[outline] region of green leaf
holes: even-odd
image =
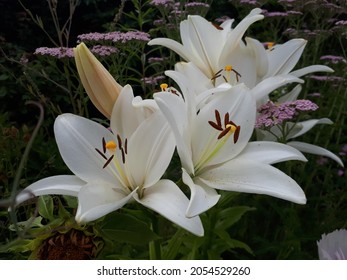
[[[238,240],[232,239],[226,231],[222,230],[217,230],[219,231],[215,231],[215,232],[227,245],[230,249],[239,248],[246,250],[249,253],[253,255],[254,254],[252,250],[247,244],[243,242]]]
[[[125,242],[140,245],[146,244],[151,241],[159,238],[150,228],[147,224],[127,214],[119,213],[113,213],[105,217],[102,224],[101,231],[103,238],[119,242]]]
[[[185,232],[184,230],[180,228],[170,240],[167,245],[163,250],[162,257],[162,259],[167,260],[174,260],[178,254],[180,248],[183,241],[183,238],[185,234]]]
[[[54,209],[53,198],[50,196],[46,196],[46,195],[44,196],[39,196],[38,201],[38,211],[41,216],[49,220],[50,221],[54,220],[53,209]]]
[[[219,229],[224,230],[230,227],[240,220],[243,215],[249,211],[252,211],[256,209],[251,207],[245,206],[234,206],[236,207],[231,207],[224,209],[218,213],[218,220],[216,224],[216,229]]]

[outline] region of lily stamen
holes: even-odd
[[[227,82],[231,81],[230,80],[230,72],[234,72],[236,76],[236,81],[239,82],[239,78],[241,78],[241,74],[237,71],[230,65],[226,65],[224,69],[227,74],[227,77],[223,76],[224,80]]]
[[[103,169],[107,167],[114,157],[114,155],[112,155],[106,162],[103,166]]]
[[[166,91],[168,87],[168,84],[164,83],[160,84],[160,87],[162,91]]]

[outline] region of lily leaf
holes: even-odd
[[[54,209],[53,198],[50,196],[39,196],[38,201],[38,211],[40,215],[50,221],[54,220],[53,209]]]
[[[252,211],[256,209],[251,207],[245,206],[236,206],[234,207],[230,207],[222,210],[218,215],[219,216],[218,221],[216,224],[216,229],[220,230],[224,230],[230,227],[240,220],[243,215],[249,211]]]
[[[103,238],[113,241],[130,243],[138,245],[142,245],[146,244],[151,241],[159,238],[159,236],[154,233],[147,224],[127,214],[119,213],[112,213],[104,218],[101,228],[101,231]]]

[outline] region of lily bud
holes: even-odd
[[[113,106],[115,103],[123,87],[117,83],[110,73],[106,69],[90,51],[84,43],[80,43],[74,50],[74,55],[77,68],[81,81],[89,97],[92,102],[101,113],[109,119],[111,115]]]

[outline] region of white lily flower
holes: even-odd
[[[283,83],[284,84],[291,82],[303,82],[302,80],[294,79],[313,72],[333,72],[332,68],[322,65],[313,65],[297,70],[292,71],[300,58],[307,42],[303,39],[293,39],[283,44],[277,44],[269,49],[265,49],[262,43],[255,39],[245,37],[245,43],[242,39],[245,32],[250,25],[255,22],[262,19],[261,10],[256,8],[233,29],[231,27],[233,20],[227,20],[217,28],[205,19],[199,16],[188,16],[187,20],[181,22],[180,29],[182,44],[171,39],[163,38],[157,38],[150,41],[148,45],[161,45],[170,48],[178,54],[187,62],[192,62],[196,67],[181,63],[176,68],[176,70],[189,76],[191,80],[199,79],[198,88],[203,87],[211,88],[227,82],[232,85],[240,83],[246,84],[249,88],[253,88],[264,82],[267,84],[280,81],[291,80]]]
[[[264,18],[264,16],[260,15],[261,9],[257,8],[252,10],[248,16],[246,17],[233,29],[230,28],[234,20],[227,20],[217,28],[210,22],[199,16],[194,16],[190,15],[187,20],[182,21],[180,25],[181,44],[171,39],[163,38],[156,38],[151,40],[148,44],[151,45],[161,45],[170,48],[188,62],[192,61],[210,80],[220,69],[221,64],[225,65],[225,58],[230,57],[234,50],[238,47],[241,40],[248,27],[253,23]]]
[[[347,260],[347,230],[345,229],[339,229],[341,230],[336,230],[327,234],[323,234],[321,238],[317,243],[319,259],[322,260]]]
[[[178,153],[180,157],[183,170],[182,178],[184,183],[190,187],[191,193],[190,203],[186,213],[187,217],[194,217],[214,206],[220,200],[216,189],[269,195],[302,204],[306,202],[305,194],[293,179],[272,166],[271,164],[287,160],[307,160],[300,152],[289,146],[273,142],[249,142],[254,128],[256,109],[255,101],[249,89],[242,84],[226,89],[224,94],[216,94],[213,99],[201,108],[196,108],[194,94],[186,92],[184,77],[176,74],[176,81],[181,87],[185,99],[169,92],[161,92],[154,95],[155,99],[170,125],[175,136]]]
[[[78,196],[78,207],[76,215],[76,222],[83,223],[92,221],[120,208],[128,202],[135,201],[155,211],[185,229],[199,236],[203,235],[203,227],[199,218],[188,219],[185,214],[189,201],[182,191],[172,181],[161,178],[169,164],[175,147],[175,142],[169,126],[160,111],[149,113],[152,109],[150,105],[147,109],[135,102],[137,106],[133,106],[134,97],[130,86],[125,86],[117,100],[111,116],[111,128],[113,133],[106,128],[95,122],[72,114],[62,114],[56,120],[54,126],[56,141],[63,160],[75,176],[54,176],[39,181],[29,186],[18,195],[16,203],[20,203],[34,195],[60,194]]]

